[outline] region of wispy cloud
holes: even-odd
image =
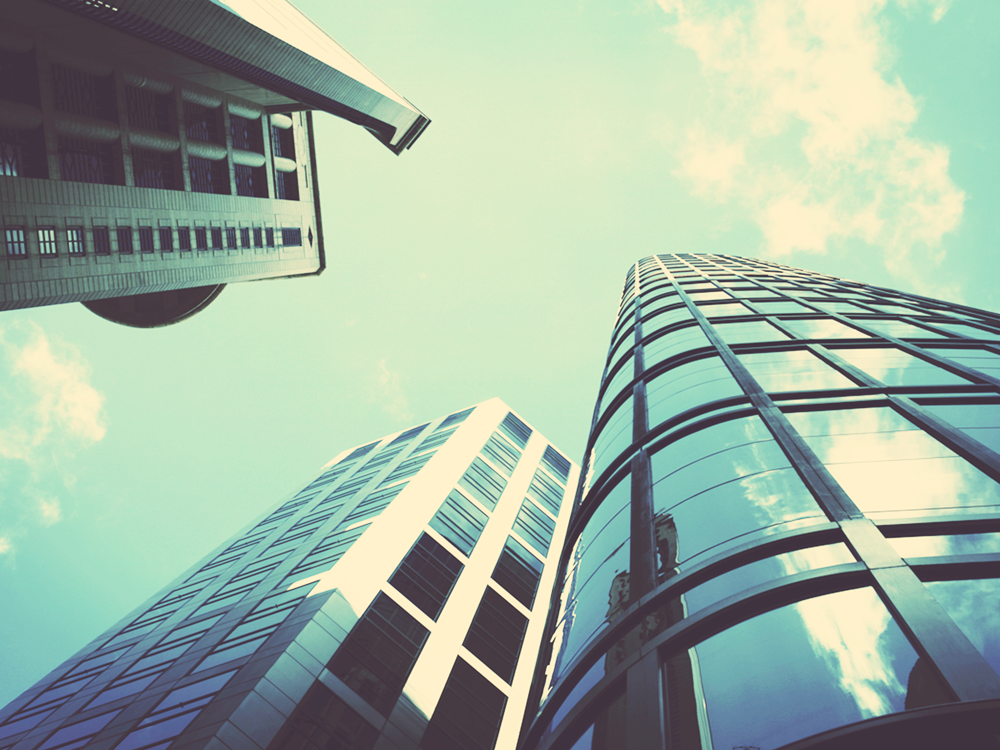
[[[5,407],[0,413],[0,486],[4,502],[0,505],[0,554],[7,555],[15,551],[15,540],[23,537],[33,524],[53,525],[63,519],[63,503],[59,496],[73,481],[61,465],[65,458],[78,450],[103,439],[107,430],[103,395],[91,385],[89,367],[80,352],[67,344],[50,339],[39,326],[28,323],[0,328],[0,401]]]
[[[408,400],[403,391],[402,384],[402,378],[400,374],[389,370],[385,359],[377,362],[370,394],[371,400],[380,404],[384,412],[388,414],[399,422],[407,422],[412,420],[413,416],[409,409]]]
[[[921,283],[909,265],[916,259],[933,264],[941,261],[940,240],[960,224],[965,196],[949,177],[949,148],[917,138],[911,131],[919,113],[919,103],[892,69],[893,53],[883,25],[886,0],[753,0],[722,2],[715,0],[658,0],[669,20],[667,30],[678,43],[696,53],[705,79],[705,92],[677,151],[679,176],[688,181],[696,195],[739,206],[762,230],[765,254],[781,256],[797,251],[824,253],[837,241],[860,240],[882,250],[888,270],[916,285]],[[900,6],[930,11],[935,22],[947,11],[948,0],[897,0]]]

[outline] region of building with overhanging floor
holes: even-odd
[[[353,57],[286,0],[164,0],[154,3],[143,0],[11,0],[0,7],[0,218],[4,245],[0,273],[0,310],[81,301],[100,316],[132,326],[149,327],[173,323],[202,310],[228,283],[318,274],[326,268],[312,111],[328,112],[365,128],[396,155],[411,146],[427,125],[429,119]]]
[[[1,750],[70,750],[82,747],[107,750],[336,748],[368,750],[514,747],[520,729],[579,469],[499,400],[494,400],[343,452],[307,483],[0,711]]]
[[[734,748],[949,747],[996,748],[1000,711],[1000,315],[753,259],[718,255],[663,255],[644,258],[628,271],[592,423],[582,475],[520,750],[730,750]]]

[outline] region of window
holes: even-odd
[[[153,253],[155,249],[154,240],[154,235],[152,227],[146,226],[139,226],[139,237],[140,251],[143,253]]]
[[[451,425],[463,422],[474,409],[475,407],[453,414],[448,417],[437,427],[435,431],[442,430]]]
[[[281,230],[282,234],[282,245],[287,247],[298,246],[302,245],[301,229],[297,228],[284,228]]]
[[[265,229],[266,233],[266,246],[270,248],[275,247],[274,229],[269,227]]]
[[[67,230],[67,245],[69,254],[73,256],[81,256],[85,254],[85,244],[84,231],[82,227],[69,227]]]
[[[212,249],[222,249],[222,229],[217,227],[213,227],[210,229],[211,235],[211,245]]]
[[[857,349],[833,349],[834,353],[870,376],[890,386],[958,384],[968,384],[967,379],[896,348],[859,348]]]
[[[466,555],[470,555],[488,519],[486,514],[460,493],[453,489],[429,525]]]
[[[525,498],[514,524],[513,529],[542,555],[547,554],[554,530],[555,522],[531,501]]]
[[[385,716],[389,715],[430,632],[384,593],[380,593],[371,606],[354,627],[327,665],[330,671],[373,707]]]
[[[55,229],[52,227],[40,227],[38,231],[39,253],[44,256],[55,256],[58,254],[56,240]]]
[[[278,735],[269,747],[284,750],[292,748],[333,747],[343,750],[372,750],[380,732],[322,683],[315,682],[295,708],[288,720],[283,724]]]
[[[499,429],[516,444],[523,449],[525,446],[532,432],[532,430],[511,412],[506,416],[501,424]]]
[[[195,227],[195,236],[196,248],[201,251],[208,251],[207,229],[203,227]]]
[[[111,251],[110,233],[108,227],[100,226],[93,227],[94,247],[95,255],[109,255]]]
[[[275,176],[276,198],[282,200],[299,200],[299,187],[296,171],[289,172],[275,171]]]
[[[527,618],[493,589],[488,587],[485,592],[463,645],[508,683],[512,682],[517,663],[517,659],[528,622]]]
[[[549,510],[554,515],[558,515],[563,499],[563,489],[543,471],[538,469],[527,491],[528,496],[535,500],[542,506]]]
[[[250,228],[240,228],[240,246],[243,248],[250,248]]]
[[[263,247],[263,230],[256,226],[253,230],[253,245],[255,248],[259,248]]]
[[[237,244],[237,235],[236,228],[226,228],[226,247],[232,249],[236,248]]]
[[[508,537],[507,541],[492,575],[493,580],[499,584],[529,610],[532,606],[544,564],[513,537]]]
[[[456,661],[437,705],[421,740],[420,747],[427,750],[493,750],[505,706],[506,696],[487,679],[459,657]]]
[[[48,750],[75,740],[74,748],[85,744],[80,741],[91,737],[105,727],[119,714],[121,710],[115,710],[71,725],[63,728],[53,734],[40,746],[38,750]]]
[[[5,234],[6,252],[9,257],[27,257],[24,229],[19,227],[5,229]]]
[[[431,537],[424,533],[404,559],[388,582],[432,619],[436,620],[463,567],[462,563]]]
[[[543,455],[542,461],[543,465],[551,471],[554,476],[562,478],[563,482],[567,480],[570,467],[570,462],[550,446],[547,446]]]
[[[772,392],[813,390],[857,387],[854,383],[821,360],[810,351],[801,350],[797,351],[763,352],[737,355],[765,391]]]
[[[132,227],[117,227],[117,233],[118,249],[120,254],[131,254],[134,252]]]
[[[172,252],[174,248],[173,243],[173,235],[171,227],[159,227],[159,233],[160,249],[164,252]]]
[[[402,433],[391,441],[390,445],[396,445],[410,441],[412,439],[418,435],[427,427],[427,423],[424,424],[406,431]]]
[[[477,457],[469,468],[459,481],[459,485],[490,510],[494,509],[506,485],[506,481],[500,474],[490,467],[481,459]]]
[[[504,439],[500,437],[499,433],[494,433],[487,442],[482,451],[483,455],[491,460],[493,464],[499,467],[509,478],[520,457],[520,452]]]

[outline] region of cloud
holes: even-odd
[[[10,537],[5,535],[6,536],[0,536],[0,555],[6,554],[12,550],[13,546]]]
[[[409,409],[408,401],[403,391],[401,383],[402,379],[400,375],[389,370],[384,359],[377,362],[370,399],[381,404],[383,411],[399,422],[407,422],[412,420],[413,416]]]
[[[62,510],[61,505],[58,499],[43,499],[39,499],[39,509],[42,519],[44,525],[49,526],[62,520]]]
[[[910,267],[914,260],[935,264],[941,261],[940,241],[961,221],[965,196],[949,177],[949,148],[914,136],[911,130],[919,115],[919,103],[892,69],[893,55],[881,15],[887,0],[729,0],[658,0],[669,20],[667,30],[678,44],[696,53],[705,80],[691,124],[676,149],[679,166],[675,173],[690,184],[695,195],[739,206],[763,233],[763,253],[777,258],[797,251],[823,253],[846,240],[860,240],[883,250],[889,271],[918,285],[922,281]],[[929,9],[937,21],[951,4],[944,0],[897,0],[903,8]]]

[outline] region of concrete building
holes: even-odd
[[[395,154],[410,147],[430,121],[368,70],[286,0],[164,0],[154,3],[143,0],[13,0],[0,6],[0,209],[4,246],[0,274],[0,310],[82,301],[94,312],[117,322],[142,327],[170,324],[205,308],[227,283],[317,274],[326,267],[311,112],[328,112],[365,128]]]
[[[1000,315],[748,258],[710,255],[663,255],[643,258],[628,272],[593,418],[581,483],[563,557],[520,750],[680,750],[997,747],[1000,699]]]
[[[342,452],[300,491],[291,494],[0,712],[0,747],[4,750],[70,750],[74,748],[250,750],[305,748],[467,750],[514,746],[520,729],[579,470],[497,398],[477,406]]]

